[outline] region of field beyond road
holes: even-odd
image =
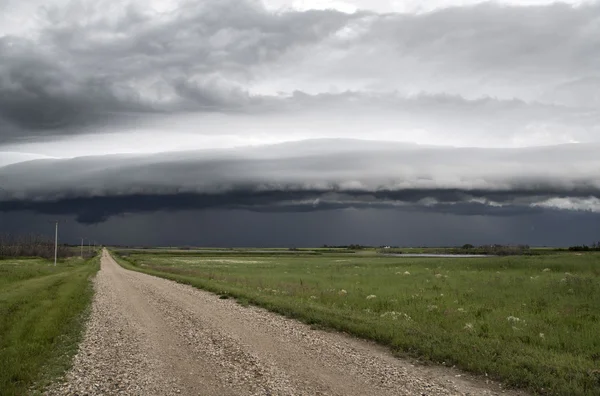
[[[339,330],[386,345],[400,355],[457,367],[489,378],[500,379],[507,385],[546,395],[597,395],[600,386],[600,255],[564,253],[486,258],[412,258],[341,254],[305,254],[225,253],[189,252],[169,253],[159,252],[127,252],[120,260],[125,267],[179,281],[220,294],[222,298],[235,297],[241,305],[255,304],[314,325]]]
[[[84,312],[91,300],[92,294],[90,278],[99,268],[98,259],[84,260],[76,258],[61,260],[55,268],[49,260],[32,258],[26,259],[9,259],[0,260],[0,395],[23,395],[36,390],[41,391],[45,385],[61,374],[70,366],[71,358],[76,352],[83,328]]]

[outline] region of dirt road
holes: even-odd
[[[110,395],[116,394],[137,395],[327,395],[482,395],[509,394],[448,369],[415,367],[409,363],[392,357],[384,348],[340,334],[314,330],[308,326],[258,308],[241,306],[232,300],[222,300],[212,294],[170,281],[123,269],[104,250],[101,269],[94,281],[96,292],[85,336],[65,383],[58,384],[47,394]]]

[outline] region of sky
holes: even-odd
[[[61,240],[69,243],[86,236],[108,244],[255,246],[312,246],[325,244],[428,245],[519,243],[556,246],[600,241],[600,25],[600,1],[494,0],[194,0],[107,0],[100,3],[89,0],[0,1],[0,233],[52,233],[51,220],[63,220]]]

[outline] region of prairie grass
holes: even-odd
[[[89,279],[99,269],[98,258],[85,261],[75,258],[60,261],[56,267],[50,265],[50,261],[42,259],[11,259],[0,260],[0,395],[20,395],[39,392],[51,381],[61,374],[69,367],[82,333],[85,313],[92,296],[93,291]]]
[[[248,254],[242,257],[239,252],[233,257],[223,254],[178,257],[165,254],[133,254],[119,260],[126,267],[163,277],[236,298],[244,304],[255,304],[310,324],[342,331],[387,345],[400,355],[408,355],[426,361],[454,365],[468,371],[498,379],[510,386],[545,395],[600,395],[600,254],[553,254],[533,256],[481,258],[407,258],[337,254],[310,256]]]

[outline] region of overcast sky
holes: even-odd
[[[554,244],[599,240],[600,205],[600,9],[599,1],[480,0],[179,0],[33,1],[0,0],[0,232],[25,232],[23,222],[38,230],[52,216],[71,220],[71,234],[100,232],[110,242],[161,243],[160,235],[148,234],[149,224],[164,224],[166,218],[204,219],[219,215],[224,225],[214,228],[214,238],[197,242],[227,245],[312,244],[319,240],[392,244],[396,233],[412,243],[435,245],[464,241]],[[164,241],[194,243],[186,230],[169,229]],[[414,238],[390,224],[389,217],[415,229]],[[239,227],[241,217],[257,227],[244,233]],[[562,223],[570,226],[547,228],[539,225]],[[208,235],[207,230],[197,225],[196,234]],[[382,231],[375,237],[372,228],[380,225]],[[264,224],[278,224],[276,232]]]

